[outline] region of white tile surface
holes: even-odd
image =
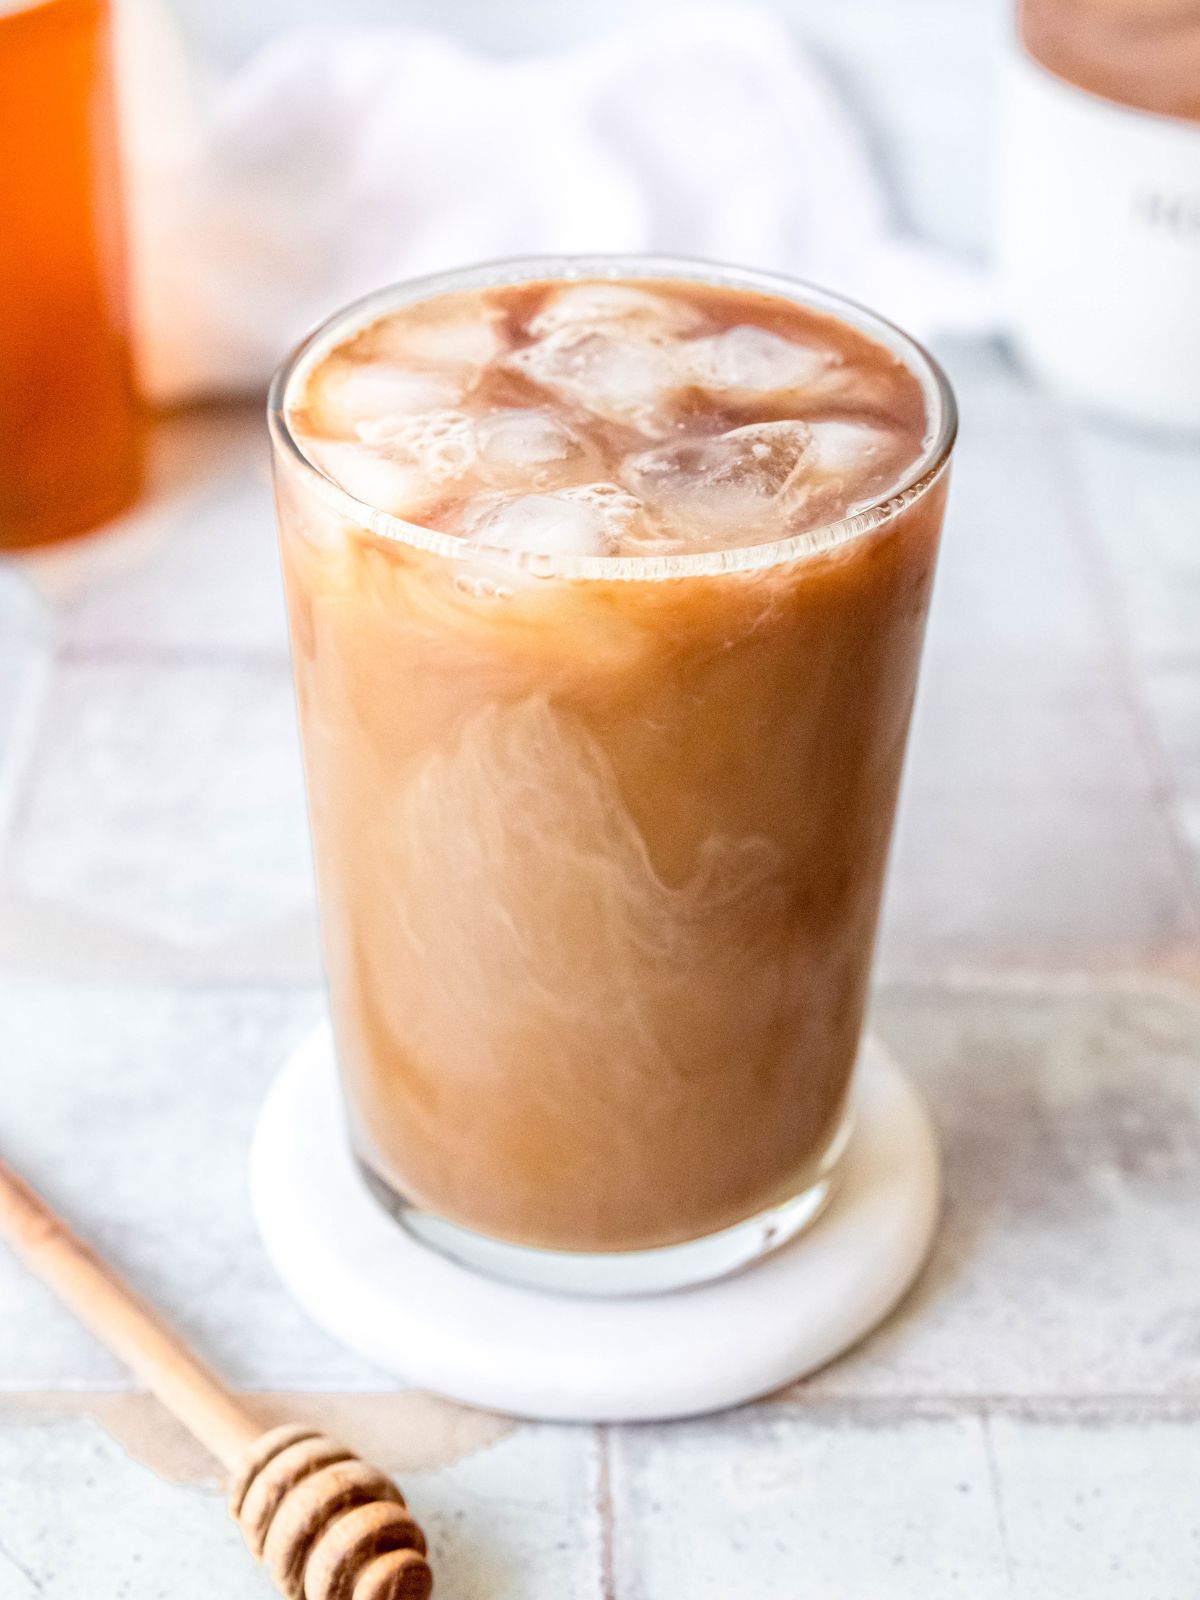
[[[85,1595],[127,1600],[162,1596],[174,1600],[266,1600],[277,1592],[248,1559],[239,1533],[218,1493],[168,1484],[134,1462],[94,1423],[71,1419],[20,1424],[0,1430],[0,1597],[4,1600],[78,1600]]]
[[[554,1600],[610,1600],[601,1590],[602,1539],[596,1496],[595,1445],[590,1429],[525,1427],[489,1449],[431,1473],[405,1473],[405,1494],[426,1531],[439,1594],[458,1600]]]
[[[228,968],[230,948],[261,972],[288,971],[292,957],[301,975],[314,974],[313,907],[310,855],[290,677],[285,662],[81,659],[73,655],[59,662],[45,701],[0,879],[0,940],[26,958],[52,960],[67,945],[75,962],[85,967],[89,953],[105,964],[112,939],[125,950],[125,969],[139,965],[138,952],[158,952],[168,967],[173,954],[196,970]]]
[[[960,401],[960,434],[952,471],[949,507],[929,636],[930,668],[940,662],[944,670],[960,657],[989,659],[993,654],[1089,664],[1094,667],[1106,658],[1107,644],[1101,612],[1075,522],[1070,483],[1064,474],[1053,406],[994,346],[957,343],[937,347]]]
[[[1200,1460],[1200,1439],[1195,1412],[1163,1417],[1151,1414],[1109,1416],[1085,1412],[1070,1420],[998,1415],[989,1421],[1009,1550],[1012,1592],[1030,1600],[1057,1600],[1061,1595],[1086,1594],[1090,1600],[1185,1600],[1194,1591],[1200,1559],[1200,1542],[1192,1490]]]
[[[1190,854],[1192,879],[1200,879],[1200,649],[1194,655],[1172,662],[1146,668],[1139,674],[1139,693],[1152,739],[1161,757],[1165,805]]]
[[[1113,427],[1083,425],[1077,422],[1067,427],[1064,449],[1080,511],[1098,537],[1098,551],[1117,620],[1134,657],[1140,662],[1159,662],[1200,655],[1200,449],[1191,444],[1133,435]]]
[[[1152,777],[1133,714],[1119,693],[1118,680],[1105,663],[1062,662],[1051,654],[962,652],[951,663],[936,655],[925,674],[914,724],[908,767],[909,788],[917,804],[935,806],[950,794],[1015,805],[1021,798],[1076,801],[1090,796],[1116,798],[1132,811],[1149,799]]]
[[[851,1358],[816,1377],[809,1390],[847,1396],[1075,1396],[1192,1394],[1200,1380],[1200,1008],[1192,995],[1076,980],[1049,989],[1041,984],[884,991],[875,1007],[876,1028],[922,1087],[941,1128],[946,1169],[946,1213],[930,1266],[902,1311]]]
[[[80,1600],[84,1595],[173,1600],[264,1600],[277,1592],[248,1556],[219,1490],[167,1483],[131,1458],[93,1421],[61,1418],[11,1423],[0,1432],[0,1600]],[[593,1447],[583,1431],[527,1428],[481,1453],[435,1472],[404,1474],[403,1489],[429,1540],[441,1594],[462,1600],[599,1600],[599,1522],[593,1507]]]
[[[39,735],[45,698],[52,673],[54,647],[57,635],[54,615],[25,576],[11,565],[0,568],[0,851],[9,829],[25,782],[30,755]]]
[[[1169,966],[1195,941],[1196,914],[1179,866],[1171,830],[1153,805],[1119,794],[1043,795],[951,792],[936,797],[916,790],[902,802],[881,937],[880,963],[883,976],[923,976],[957,966],[1060,970],[1081,967],[1124,970],[1141,963]]]
[[[616,1593],[640,1600],[671,1600],[683,1593],[701,1600],[752,1593],[764,1600],[952,1600],[1020,1596],[1022,1600],[1055,1600],[1085,1594],[1098,1600],[1187,1600],[1194,1590],[1198,1545],[1191,1488],[1200,1459],[1194,1411],[1065,1410],[1040,1418],[1003,1407],[951,1412],[800,1406],[620,1435],[612,1442]]]
[[[968,1415],[853,1418],[786,1407],[677,1426],[624,1431],[612,1440],[616,1593],[642,1600],[719,1600],[750,1593],[762,1600],[960,1600],[999,1600],[1007,1594],[1003,1536],[992,1494],[986,1444],[979,1419]]]
[[[236,988],[163,990],[152,987],[66,984],[24,979],[0,982],[0,1101],[3,1107],[3,1150],[207,1352],[237,1386],[288,1388],[378,1387],[378,1375],[317,1332],[282,1293],[257,1241],[246,1203],[246,1159],[255,1113],[276,1065],[316,1017],[320,1003],[314,990]],[[121,1371],[88,1334],[4,1251],[0,1256],[0,1390],[101,1386],[124,1381]]]
[[[1200,1457],[1194,1409],[1062,1408],[1040,1419],[1018,1409],[989,1407],[957,1415],[929,1407],[912,1412],[828,1406],[782,1406],[665,1429],[624,1430],[599,1443],[604,1491],[596,1502],[597,1447],[585,1431],[527,1428],[452,1466],[402,1477],[410,1503],[428,1530],[441,1591],[460,1600],[578,1600],[673,1600],[683,1592],[700,1600],[752,1593],[766,1600],[927,1600],[1004,1597],[1045,1600],[1082,1592],[1101,1600],[1191,1600],[1197,1550],[1191,1491]],[[0,1429],[0,1597],[75,1600],[82,1594],[254,1600],[274,1592],[247,1557],[218,1491],[167,1483],[128,1456],[93,1421],[59,1418],[12,1422]]]

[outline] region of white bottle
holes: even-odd
[[[1172,431],[1200,432],[1200,0],[1022,0],[1020,43],[1010,65],[1006,139],[1002,178],[999,252],[1006,300],[1018,347],[1036,372],[1085,406]]]

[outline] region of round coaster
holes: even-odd
[[[533,1419],[627,1421],[673,1418],[721,1409],[769,1392],[824,1365],[862,1338],[893,1308],[919,1272],[931,1244],[939,1203],[939,1157],[930,1119],[907,1078],[875,1041],[866,1041],[858,1078],[855,1124],[838,1188],[821,1218],[797,1238],[733,1277],[672,1293],[605,1299],[560,1295],[514,1286],[477,1274],[423,1245],[396,1223],[369,1194],[349,1152],[330,1036],[322,1027],[303,1042],[277,1076],[260,1113],[251,1155],[251,1201],[265,1248],[291,1293],[316,1322],[352,1349],[414,1385],[466,1403]]]

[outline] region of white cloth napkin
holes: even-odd
[[[177,400],[260,385],[299,336],[339,305],[375,287],[416,274],[512,254],[652,250],[700,256],[801,275],[871,304],[919,334],[990,325],[991,290],[979,271],[897,232],[858,126],[816,63],[776,20],[755,8],[699,5],[568,52],[515,61],[484,58],[430,32],[409,28],[298,28],[268,45],[228,82],[201,94],[157,13],[129,0],[123,57],[136,320],[144,385],[159,400]]]

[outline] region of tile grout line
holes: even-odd
[[[1178,967],[1172,964],[1134,964],[1126,959],[1111,964],[1083,966],[1073,962],[1033,967],[1016,963],[971,964],[960,961],[881,965],[872,975],[872,995],[913,994],[983,995],[1003,1000],[1049,996],[1055,998],[1153,995],[1195,1000],[1195,985],[1181,978]]]
[[[877,991],[893,988],[942,988],[953,990],[989,984],[1016,992],[1033,991],[1040,987],[1098,990],[1109,986],[1120,989],[1136,985],[1166,989],[1181,987],[1182,975],[1200,970],[1200,942],[1185,929],[1177,939],[1159,939],[1141,953],[1140,959],[1109,944],[1086,954],[1073,950],[1064,958],[1046,956],[1037,966],[1030,966],[1028,948],[1020,949],[1013,943],[995,947],[982,956],[973,951],[966,958],[948,948],[949,940],[923,947],[911,939],[902,963],[886,952],[872,972],[872,988]]]
[[[1157,1420],[1193,1422],[1200,1414],[1200,1391],[1054,1391],[1038,1392],[935,1392],[804,1394],[769,1396],[721,1411],[664,1425],[670,1427],[722,1418],[730,1422],[746,1416],[772,1417],[781,1412],[805,1414],[818,1423],[831,1416],[850,1421],[879,1422],[898,1414],[903,1417],[1034,1416],[1040,1422],[1073,1421],[1105,1411],[1113,1416],[1157,1414]],[[89,1379],[50,1384],[0,1384],[0,1424],[31,1402],[53,1402],[54,1415],[86,1416],[96,1402],[155,1399],[151,1391],[133,1381],[115,1378],[106,1383]],[[234,1384],[233,1392],[251,1402],[274,1402],[298,1395],[308,1401],[341,1400],[384,1402],[426,1393],[418,1390],[329,1385],[325,1381],[271,1386]],[[612,1425],[594,1425],[596,1448],[596,1502],[607,1537],[602,1542],[602,1571],[611,1578],[603,1592],[606,1600],[616,1589],[615,1524],[610,1453]],[[508,1420],[516,1430],[544,1426],[534,1420]],[[482,1413],[505,1421],[502,1413]]]
[[[1048,407],[1059,448],[1052,453],[1066,494],[1067,525],[1095,599],[1108,642],[1122,700],[1130,716],[1150,778],[1150,794],[1155,809],[1166,830],[1172,856],[1192,922],[1193,936],[1200,931],[1200,870],[1177,826],[1171,803],[1177,796],[1176,784],[1160,738],[1147,717],[1138,685],[1137,672],[1123,619],[1118,586],[1109,557],[1097,542],[1077,464],[1075,449],[1060,406]]]
[[[159,667],[163,668],[192,667],[290,673],[291,659],[286,645],[259,648],[213,645],[185,645],[126,642],[92,644],[67,641],[60,647],[59,658],[66,666],[127,667]]]
[[[996,1518],[1004,1569],[1006,1587],[1011,1597],[1017,1594],[1014,1565],[1001,1480],[996,1456],[989,1412],[985,1408],[979,1418],[988,1482]]]
[[[597,1462],[596,1505],[599,1522],[599,1600],[617,1600],[614,1539],[614,1512],[612,1490],[611,1451],[611,1430],[608,1425],[598,1424],[594,1430]]]
[[[41,1595],[45,1593],[45,1586],[38,1577],[17,1558],[2,1540],[0,1540],[0,1560],[4,1561],[23,1578],[28,1585],[31,1593]]]
[[[754,1402],[749,1409],[770,1414],[783,1410],[806,1412],[819,1419],[822,1413],[841,1415],[851,1420],[880,1421],[894,1414],[910,1415],[914,1413],[954,1416],[1039,1414],[1042,1421],[1057,1417],[1072,1419],[1101,1412],[1142,1414],[1156,1412],[1165,1417],[1195,1418],[1200,1412],[1200,1392],[1160,1390],[1114,1391],[945,1392],[923,1390],[892,1393],[788,1393]]]
[[[873,996],[885,1000],[892,996],[977,996],[1004,1001],[1071,998],[1142,997],[1195,1001],[1196,989],[1172,967],[1138,967],[1125,963],[1100,970],[1067,964],[1050,969],[1013,966],[972,966],[956,963],[934,968],[928,965],[880,970],[873,976]],[[6,961],[0,955],[0,981],[101,983],[125,989],[200,993],[206,991],[324,994],[324,981],[319,971],[250,971],[220,967],[208,972],[187,964],[171,965],[172,946],[161,968],[131,977],[121,966],[80,965],[67,969]]]

